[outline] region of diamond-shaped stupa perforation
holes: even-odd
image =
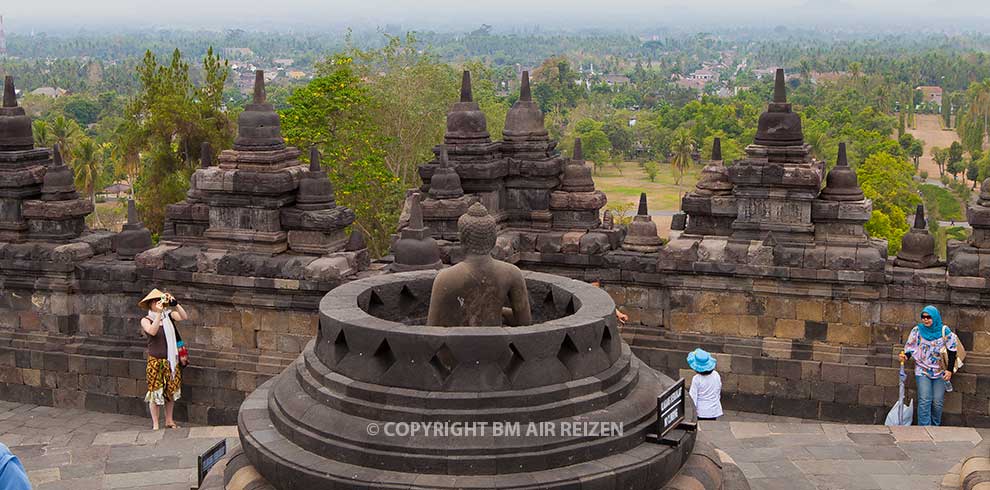
[[[512,381],[525,361],[525,358],[515,345],[510,342],[507,347],[500,361],[500,367],[508,379]]]
[[[382,340],[376,349],[372,357],[373,362],[378,366],[380,372],[384,373],[395,364],[396,358],[389,344],[387,339],[382,339]]]
[[[349,351],[349,346],[348,346],[344,329],[340,329],[333,342],[332,350],[334,362],[339,363],[346,355]]]
[[[404,284],[399,294],[399,310],[403,316],[407,316],[416,308],[419,303],[419,301],[415,294],[411,291],[407,285]]]
[[[368,305],[366,310],[370,315],[379,317],[386,312],[385,304],[383,300],[377,291],[372,290],[368,301]]]
[[[580,351],[568,332],[565,336],[558,350],[557,357],[569,370],[571,370],[570,366],[576,359],[579,355]]]
[[[608,325],[605,325],[603,329],[601,339],[599,344],[601,348],[606,354],[609,353],[612,345],[613,338]]]
[[[453,353],[447,345],[443,344],[433,355],[429,362],[435,368],[437,372],[443,380],[447,379],[459,363]]]

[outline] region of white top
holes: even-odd
[[[703,418],[715,418],[723,415],[720,399],[722,385],[720,376],[717,371],[713,371],[711,374],[707,375],[696,374],[692,379],[689,394],[696,407],[697,416]]]

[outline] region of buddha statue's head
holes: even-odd
[[[458,225],[460,240],[465,253],[472,255],[489,255],[496,242],[497,236],[497,230],[495,218],[489,214],[487,209],[481,203],[474,203],[465,214],[459,218]]]

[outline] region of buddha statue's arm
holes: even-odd
[[[444,321],[444,302],[445,296],[444,291],[447,289],[441,285],[441,278],[438,276],[434,283],[432,288],[431,299],[429,306],[428,313],[427,325],[432,326],[447,326]]]
[[[510,323],[514,326],[528,325],[532,324],[532,315],[529,301],[529,297],[525,281],[521,274],[517,274],[513,279],[509,294],[514,321]]]

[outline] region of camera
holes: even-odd
[[[166,306],[171,307],[177,306],[178,302],[175,298],[171,298],[163,304]]]

